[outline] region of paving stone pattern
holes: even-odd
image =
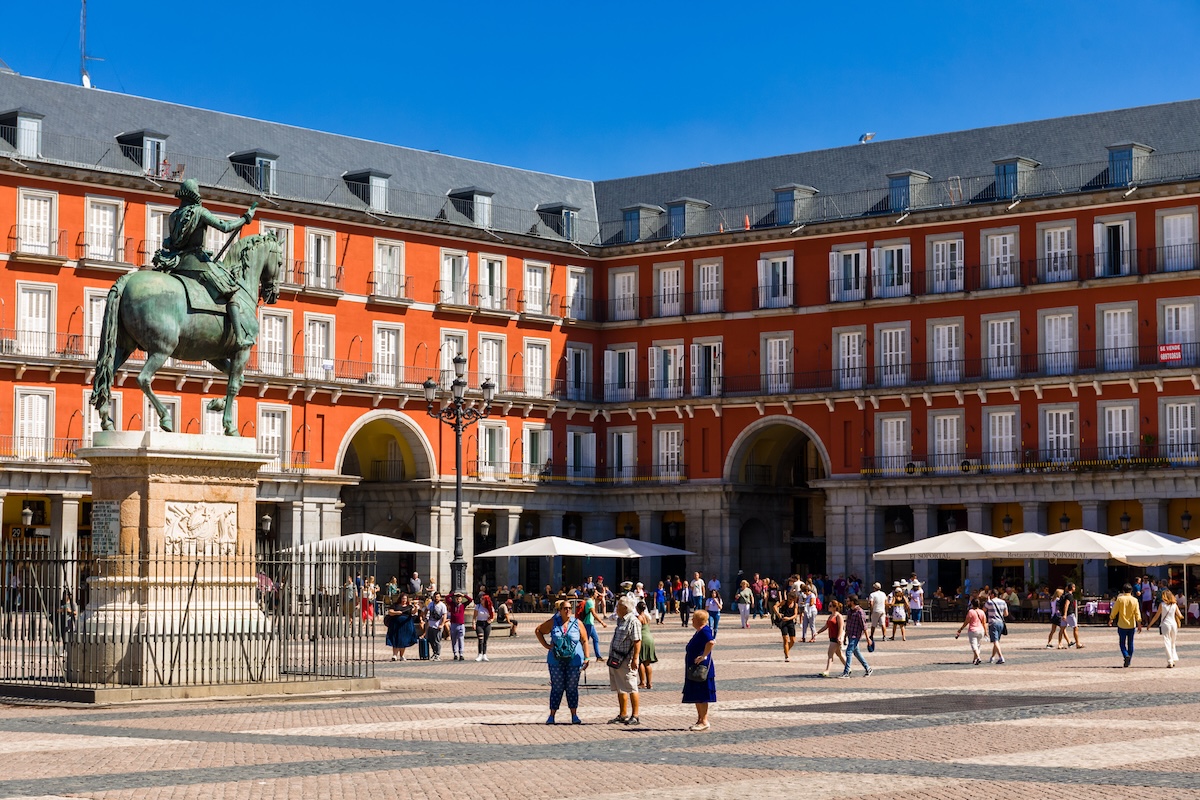
[[[691,629],[656,625],[657,663],[653,691],[643,691],[640,727],[605,724],[617,712],[604,665],[592,664],[581,690],[581,726],[570,725],[565,707],[556,726],[546,726],[548,683],[543,652],[531,635],[491,640],[490,661],[391,662],[380,633],[375,649],[384,691],[350,696],[338,694],[86,707],[47,703],[0,703],[0,800],[72,798],[182,800],[482,798],[643,800],[649,792],[692,799],[778,796],[923,800],[1003,797],[1104,798],[1150,796],[1200,800],[1200,630],[1182,632],[1179,667],[1168,670],[1158,635],[1141,633],[1132,667],[1122,668],[1114,630],[1098,627],[1083,629],[1084,650],[1046,650],[1044,625],[1013,625],[1004,642],[1007,664],[971,666],[968,647],[947,623],[910,626],[908,642],[882,642],[868,658],[875,672],[867,678],[857,665],[851,679],[821,679],[826,643],[798,644],[785,664],[774,627],[757,620],[748,630],[722,625],[715,650],[719,702],[711,710],[712,730],[693,734],[694,708],[680,703],[683,646]],[[523,632],[540,620],[528,617]]]

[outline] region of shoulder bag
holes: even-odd
[[[689,664],[686,670],[686,680],[694,682],[706,682],[708,678],[710,666],[707,660],[699,664]]]

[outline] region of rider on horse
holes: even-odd
[[[169,232],[153,259],[155,269],[179,276],[191,277],[212,290],[220,301],[227,304],[229,321],[239,347],[251,347],[257,337],[256,322],[252,314],[249,320],[243,319],[244,312],[235,296],[239,288],[239,280],[236,274],[214,258],[203,246],[206,227],[212,227],[224,233],[228,233],[239,230],[253,218],[253,206],[236,220],[226,221],[217,217],[203,206],[197,182],[193,179],[185,179],[175,194],[181,205],[169,216]]]

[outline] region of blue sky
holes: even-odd
[[[851,144],[866,130],[893,138],[1200,97],[1200,2],[1038,2],[788,3],[486,3],[247,0],[241,4],[119,3],[114,0],[89,2],[89,53],[106,60],[90,64],[94,82],[103,88],[574,177],[601,179]],[[25,75],[78,82],[78,0],[9,3],[0,35],[0,58]]]

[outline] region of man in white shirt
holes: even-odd
[[[870,624],[869,641],[875,641],[875,630],[877,625],[881,627],[882,635],[886,636],[887,630],[886,610],[887,596],[881,589],[881,583],[875,582],[871,593],[868,598],[870,606]]]
[[[692,608],[698,610],[703,608],[703,602],[706,595],[706,585],[702,578],[701,572],[694,572],[694,578],[690,584],[690,589]]]

